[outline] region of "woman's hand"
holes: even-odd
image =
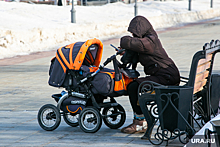
[[[114,49],[118,52],[123,49],[120,47],[118,47],[118,50]],[[124,51],[121,53],[120,54],[121,56],[126,52]]]

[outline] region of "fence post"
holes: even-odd
[[[189,0],[189,6],[188,10],[191,11],[191,0]]]
[[[134,14],[136,17],[138,12],[136,11],[138,11],[137,8],[138,8],[137,4],[137,0],[135,0],[134,10],[135,8],[134,13]]]
[[[72,4],[71,15],[71,23],[76,23],[75,13],[76,11],[74,8],[74,0],[72,0]]]

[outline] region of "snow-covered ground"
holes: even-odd
[[[28,54],[32,52],[51,50],[70,43],[78,41],[84,41],[93,38],[97,38],[102,40],[120,35],[126,33],[129,22],[134,16],[134,4],[125,4],[121,2],[113,3],[100,6],[75,6],[76,14],[76,23],[71,23],[71,6],[42,5],[14,2],[8,2],[0,1],[0,59],[7,57],[10,57],[18,55]],[[168,27],[201,20],[208,19],[220,16],[220,0],[213,1],[213,8],[210,8],[210,0],[192,0],[191,11],[188,11],[188,0],[182,0],[180,1],[147,1],[138,3],[138,14],[147,17],[154,27],[156,29],[160,29]]]

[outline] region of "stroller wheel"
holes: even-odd
[[[99,111],[99,110],[94,107],[86,107],[88,108],[84,108],[81,112],[79,116],[79,125],[82,130],[87,133],[93,133],[97,132],[100,128],[102,124],[102,120],[101,115]]]
[[[55,106],[51,104],[47,104],[43,106],[42,106],[39,111],[38,114],[38,122],[41,127],[42,128],[47,131],[52,131],[56,129],[59,125],[61,121],[61,116],[59,111],[56,106]]]
[[[63,118],[65,122],[69,125],[73,127],[77,127],[79,125],[78,120],[79,114],[64,113],[63,114]]]
[[[103,115],[103,120],[106,125],[107,126],[112,129],[116,129],[122,126],[124,123],[126,119],[126,114],[124,108],[120,105],[116,105],[118,106],[107,107],[109,108],[104,108],[102,113]]]

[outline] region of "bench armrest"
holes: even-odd
[[[148,94],[154,94],[154,87],[163,86],[165,86],[158,83],[151,81],[145,81],[141,83],[138,88],[138,97],[141,97],[141,95]]]

